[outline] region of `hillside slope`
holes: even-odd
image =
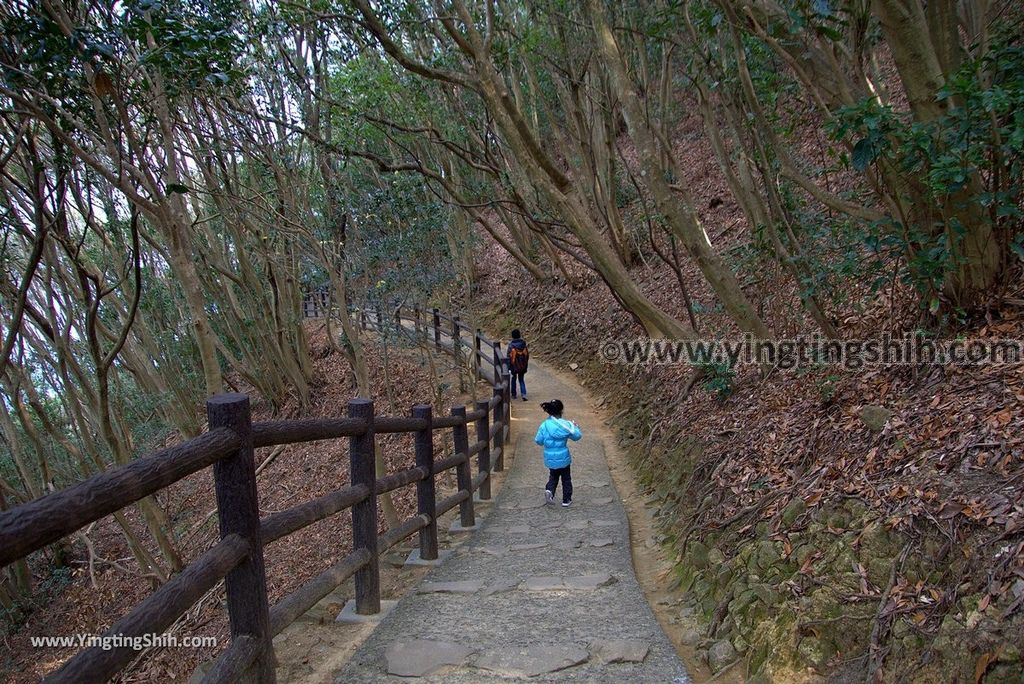
[[[23,623],[0,622],[3,638],[0,650],[0,679],[14,683],[37,682],[79,649],[32,648],[29,637],[100,634],[152,591],[151,583],[137,574],[121,533],[109,518],[87,529],[93,557],[79,537],[69,543],[69,568],[55,570],[37,563],[33,568],[40,590],[38,604]],[[348,483],[348,457],[346,441],[323,441],[286,446],[267,464],[272,449],[257,449],[257,464],[265,464],[258,477],[261,514],[266,515],[328,493]],[[267,546],[265,553],[270,603],[275,603],[351,551],[351,517],[341,513]],[[163,649],[147,652],[144,660],[122,672],[118,682],[184,681],[199,664],[211,658],[230,642],[222,583],[167,632],[175,634],[217,637],[219,648]],[[186,564],[204,552],[218,539],[212,471],[207,468],[159,494],[175,531],[175,541]],[[437,382],[420,352],[390,348],[386,373],[382,346],[367,339],[367,355],[379,414],[405,414],[413,403],[430,400],[431,390]],[[344,416],[347,401],[356,394],[345,359],[331,350],[321,325],[307,323],[315,371],[311,417]],[[411,437],[384,434],[379,437],[390,471],[415,464]],[[393,502],[402,520],[415,512],[415,488],[396,490]],[[444,412],[456,397],[451,378],[443,377],[439,391]],[[271,419],[269,407],[255,402],[253,420]],[[125,509],[142,539],[147,539],[135,509]],[[288,405],[279,417],[294,417],[298,405]],[[446,360],[438,358],[443,373]]]
[[[707,628],[703,646],[727,637],[748,660],[749,671],[774,681],[809,681],[828,674],[858,681],[884,673],[885,681],[1020,681],[1024,620],[1024,377],[1019,366],[893,366],[854,370],[824,365],[798,370],[735,367],[735,376],[720,368],[693,385],[689,367],[681,365],[619,365],[602,360],[601,343],[635,338],[643,332],[624,314],[602,282],[577,270],[578,286],[536,283],[494,243],[486,240],[478,253],[481,295],[475,306],[494,333],[521,328],[535,356],[563,368],[575,363],[587,387],[602,395],[639,476],[661,501],[659,516],[670,552],[677,557],[679,581]],[[723,186],[717,167],[692,120],[677,135],[687,185],[696,192],[702,218],[721,252],[737,255],[751,238]],[[790,281],[777,271],[763,270],[747,287],[779,335],[811,334]],[[907,301],[897,289],[862,301],[859,312],[837,321],[846,338],[908,332]],[[632,275],[652,299],[685,317],[675,274],[648,250]],[[693,266],[685,263],[683,273],[704,338],[737,338]],[[1024,338],[1020,292],[1004,309],[976,328],[957,332],[966,339]],[[633,212],[634,228],[643,237],[642,218]]]

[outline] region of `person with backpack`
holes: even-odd
[[[571,455],[567,446],[567,439],[578,441],[582,436],[580,429],[574,422],[562,418],[564,407],[562,400],[555,399],[541,404],[541,406],[549,416],[539,426],[535,439],[536,444],[543,446],[544,465],[549,469],[549,479],[545,488],[545,503],[553,503],[559,478],[562,484],[562,507],[569,507],[572,502],[573,487],[571,477]]]
[[[519,329],[513,329],[511,333],[511,340],[508,347],[507,361],[509,370],[511,374],[510,384],[511,398],[517,397],[516,386],[517,378],[523,402],[527,401],[527,392],[524,377],[528,369],[529,352],[527,343],[523,340]]]

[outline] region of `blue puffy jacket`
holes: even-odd
[[[562,418],[549,417],[539,427],[534,441],[544,447],[544,464],[550,469],[556,469],[565,467],[571,464],[571,456],[566,444],[568,438],[577,441],[583,437],[577,425]]]

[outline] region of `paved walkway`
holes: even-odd
[[[527,378],[530,402],[516,401],[513,407],[513,441],[516,451],[494,503],[477,506],[484,514],[478,530],[385,617],[334,680],[338,683],[408,681],[411,676],[426,682],[504,682],[531,679],[535,681],[687,684],[691,679],[646,602],[633,571],[626,514],[609,476],[603,444],[594,437],[597,418],[589,413],[573,413],[583,403],[576,388],[547,373],[544,365],[533,360]],[[569,509],[556,504],[544,505],[543,487],[548,475],[533,437],[544,415],[538,403],[558,397],[566,404],[565,417],[577,420],[584,435],[580,442],[572,443],[574,500]]]

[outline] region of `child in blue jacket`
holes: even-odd
[[[562,418],[564,407],[563,402],[558,399],[542,403],[541,406],[550,416],[540,424],[534,442],[544,447],[543,453],[545,466],[549,468],[550,475],[545,490],[546,503],[553,503],[558,480],[562,481],[562,506],[567,507],[571,505],[573,488],[571,478],[571,455],[566,445],[568,438],[577,441],[583,437],[579,428],[574,422]]]

